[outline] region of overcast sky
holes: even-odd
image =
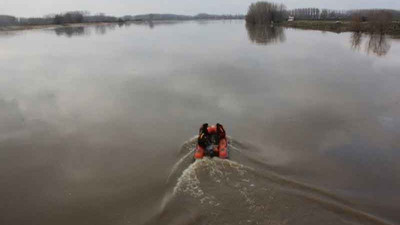
[[[257,0],[246,0],[0,0],[0,14],[5,14],[19,16],[41,16],[52,13],[64,12],[70,10],[86,10],[95,13],[103,12],[104,13],[117,16],[142,14],[147,13],[171,13],[192,15],[203,12],[215,14],[244,14],[247,10],[249,4]],[[366,8],[383,8],[400,9],[400,0],[280,0],[282,1],[274,0],[274,2],[284,3],[289,8],[315,7],[320,8],[343,9]]]

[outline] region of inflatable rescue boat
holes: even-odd
[[[222,125],[218,123],[217,125],[209,126],[207,124],[203,124],[199,131],[198,142],[195,152],[194,157],[196,159],[201,159],[205,156],[212,157],[218,157],[224,159],[228,159],[228,143],[225,131]]]

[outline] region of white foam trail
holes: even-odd
[[[217,198],[209,193],[206,193],[201,187],[201,182],[197,174],[198,170],[202,170],[206,169],[210,178],[216,183],[228,182],[229,183],[234,182],[238,182],[234,186],[236,187],[238,192],[245,198],[245,202],[250,205],[254,204],[255,200],[250,198],[248,190],[246,187],[250,185],[248,180],[244,185],[242,179],[248,173],[247,169],[252,169],[246,167],[243,165],[233,161],[224,159],[214,158],[211,159],[207,157],[201,160],[197,160],[187,168],[183,171],[182,175],[178,178],[177,182],[173,190],[172,196],[176,196],[180,193],[184,193],[188,194],[194,198],[199,199],[200,203],[207,203],[211,205],[216,207],[220,205],[220,204]],[[232,169],[235,171],[232,177]],[[240,177],[236,177],[237,174]]]
[[[177,183],[173,191],[173,196],[177,196],[178,193],[184,193],[188,194],[194,198],[199,200],[201,204],[207,203],[208,204],[216,207],[220,205],[220,204],[214,196],[202,190],[199,179],[196,172],[197,170],[206,167],[211,168],[214,163],[212,159],[206,158],[201,160],[197,160],[186,169],[178,179]]]
[[[240,194],[244,198],[245,202],[249,205],[249,209],[254,209],[256,200],[251,197],[249,188],[254,187],[250,179],[246,174],[253,169],[234,161],[215,158],[211,164],[209,162],[210,168],[209,176],[212,177],[215,182],[220,183],[223,179],[225,182],[234,183],[233,185]],[[230,177],[231,173],[227,172],[227,169],[234,169],[236,172]],[[238,177],[235,176],[238,175]]]
[[[177,163],[175,163],[171,170],[170,174],[168,176],[166,183],[168,183],[172,175],[175,174],[175,173],[179,167],[186,159],[187,158],[195,151],[195,145],[193,149],[189,149],[189,152],[185,154],[182,158],[179,159]],[[183,148],[187,145],[193,144],[197,139],[197,135],[187,141],[182,145],[182,149]]]
[[[176,163],[175,164],[171,170],[171,171],[168,177],[166,182],[169,183],[169,181],[172,175],[175,174],[175,173],[181,164],[181,163],[185,161],[185,159],[192,155],[194,151],[194,149],[190,151],[185,155]]]
[[[170,201],[172,199],[173,195],[171,192],[167,192],[164,196],[162,200],[161,199],[160,207],[160,211],[159,211],[160,213],[164,211],[167,205]]]
[[[189,193],[191,195],[196,198],[199,197],[203,196],[204,194],[203,190],[200,188],[199,183],[200,185],[200,181],[198,178],[196,173],[196,169],[201,165],[201,160],[197,160],[187,168],[183,171],[182,175],[178,178],[177,184],[175,186],[173,190],[173,195],[175,195],[179,192]]]
[[[174,187],[172,193],[166,196],[164,200],[164,205],[180,193],[188,194],[202,203],[207,203],[214,206],[219,206],[220,204],[214,196],[209,193],[206,193],[201,187],[201,182],[198,176],[198,172],[201,171],[208,173],[208,175],[216,184],[237,182],[234,185],[239,193],[245,198],[245,202],[251,205],[255,202],[249,197],[249,193],[245,186],[250,186],[248,178],[246,184],[242,184],[247,172],[252,169],[245,166],[237,162],[225,159],[220,159],[216,157],[211,159],[207,157],[200,160],[197,160],[185,169],[177,180],[177,182]],[[170,173],[167,179],[167,183],[169,183],[173,176],[187,159],[192,156],[193,152],[195,151],[197,136],[195,136],[184,143],[181,149],[181,153],[188,151],[185,155],[178,160],[172,168]],[[230,141],[228,149],[232,149],[241,153],[241,149],[233,145],[234,144]],[[228,140],[233,140],[230,136]]]

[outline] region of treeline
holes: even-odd
[[[202,13],[194,16],[183,15],[169,14],[148,14],[132,16],[126,16],[122,18],[129,21],[147,21],[168,20],[198,20],[207,19],[211,20],[228,19],[244,19],[245,15],[214,15]]]
[[[332,10],[328,9],[308,8],[302,8],[298,9],[287,10],[287,16],[294,16],[298,20],[351,20],[356,13],[363,16],[366,22],[371,15],[377,12],[384,12],[392,15],[392,20],[400,20],[400,10],[382,9],[368,9],[346,10]]]
[[[348,17],[348,15],[347,11],[339,10],[321,9],[321,10],[317,8],[299,8],[297,9],[288,10],[288,12],[287,12],[289,16],[293,16],[298,20],[339,20],[344,19]]]
[[[88,12],[82,11],[84,12],[78,11],[74,11],[76,12],[67,12],[69,13],[55,15],[54,19],[54,23],[57,24],[64,24],[79,23],[83,23],[114,22],[124,22],[126,21],[121,18],[120,18],[112,16],[108,16],[103,13],[98,14],[94,15],[90,15]]]
[[[390,11],[386,10],[371,10],[367,11],[363,10],[358,10],[360,11],[353,11],[352,15],[351,16],[351,22],[352,30],[358,32],[368,30],[373,31],[379,33],[385,33],[389,31],[392,27],[393,15]],[[368,26],[365,25],[367,24]]]
[[[18,18],[13,16],[5,15],[0,15],[0,26],[15,26],[22,25],[20,26],[29,25],[47,25],[58,24],[56,25],[79,23],[83,23],[106,22],[123,22],[125,21],[121,18],[110,16],[103,14],[90,15],[90,13],[83,11],[71,11],[73,12],[68,12],[60,14],[49,15],[44,17]]]
[[[331,10],[326,9],[320,10],[316,8],[308,8],[306,9],[296,9],[288,11],[288,15],[293,17],[297,20],[321,20],[350,21],[349,30],[357,32],[385,33],[394,31],[398,32],[400,28],[397,23],[392,22],[396,20],[400,20],[400,11],[383,9],[369,9],[349,10],[345,11]]]
[[[281,22],[288,19],[289,17],[293,17],[297,20],[347,20],[349,21],[353,19],[355,15],[361,17],[364,22],[371,21],[375,20],[383,15],[390,15],[392,20],[400,20],[400,10],[382,9],[369,9],[347,10],[332,10],[328,9],[308,8],[302,8],[287,10],[284,4],[280,4],[265,2],[258,2],[250,5],[246,16],[246,20],[248,23],[259,24],[263,24],[273,22]]]
[[[194,18],[192,19],[199,20],[226,20],[239,19],[243,19],[246,17],[243,15],[218,15],[208,14],[202,13],[192,17]]]
[[[286,10],[286,5],[266,2],[258,2],[250,5],[246,17],[246,22],[249,24],[269,24],[278,23],[289,20],[289,21],[300,20],[322,20],[320,21],[332,20],[336,21],[335,29],[339,28],[343,23],[340,21],[351,21],[350,23],[346,23],[348,30],[360,32],[374,32],[383,33],[387,32],[400,31],[400,27],[398,23],[393,23],[394,20],[400,20],[400,11],[383,9],[371,9],[349,10],[335,10],[312,8],[305,8]]]
[[[37,25],[49,25],[53,24],[58,25],[78,23],[88,23],[111,22],[117,22],[122,23],[128,21],[141,21],[164,20],[185,20],[220,19],[243,19],[245,15],[222,15],[200,14],[193,16],[180,15],[170,14],[149,14],[133,16],[126,16],[120,17],[108,16],[104,14],[100,14],[90,15],[90,13],[85,11],[73,11],[65,13],[49,15],[44,17],[32,18],[18,18],[13,16],[5,15],[0,15],[0,26]]]

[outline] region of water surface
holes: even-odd
[[[389,37],[367,35],[246,26],[243,21],[208,21],[196,22],[87,26],[0,33],[0,224],[7,224],[238,224],[399,224],[400,191],[400,76],[400,41]],[[230,138],[231,160],[206,159],[191,164],[191,152],[195,146],[194,136],[203,122],[224,124]]]

